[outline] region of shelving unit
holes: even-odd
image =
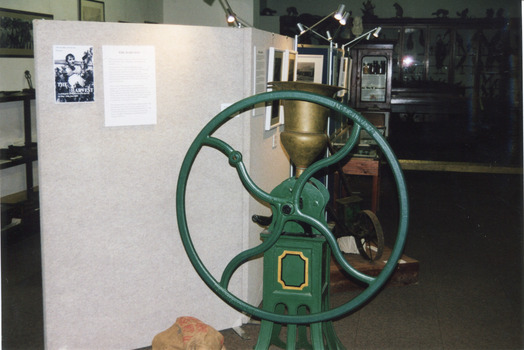
[[[521,19],[495,15],[489,18],[398,18],[368,19],[365,30],[380,26],[382,29],[378,41],[385,40],[395,42],[392,61],[391,115],[388,141],[396,150],[399,157],[409,159],[440,161],[480,162],[513,165],[521,164],[521,134],[517,130],[522,130],[521,63]]]
[[[0,103],[15,102],[23,102],[24,144],[20,146],[9,146],[8,148],[0,149],[0,171],[10,168],[20,166],[25,166],[26,191],[9,195],[0,198],[2,223],[1,221],[2,234],[10,232],[15,229],[19,229],[21,225],[32,227],[38,222],[38,210],[39,206],[38,199],[35,189],[33,175],[33,162],[37,160],[37,156],[36,143],[32,142],[31,111],[31,101],[35,99],[35,90],[26,90],[15,92],[4,92],[0,93]],[[19,220],[12,220],[15,218]]]
[[[481,115],[491,115],[495,112],[500,112],[500,101],[505,99],[508,103],[503,104],[504,113],[508,114],[517,107],[510,97],[519,95],[519,85],[515,83],[520,75],[518,58],[520,50],[520,20],[497,17],[492,18],[428,18],[424,19],[406,18],[372,19],[365,24],[371,28],[378,26],[383,27],[379,39],[397,42],[393,51],[392,84],[392,113],[412,113],[411,104],[418,114],[456,114],[471,113],[470,129],[484,122]]]

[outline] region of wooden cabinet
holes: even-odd
[[[392,80],[393,54],[394,42],[375,42],[360,44],[352,47],[350,51],[350,56],[352,60],[352,67],[349,105],[360,113],[387,137],[389,133],[389,123],[391,103]],[[377,155],[376,144],[369,136],[366,132],[362,132],[356,155],[374,157]]]
[[[392,81],[392,64],[394,42],[375,42],[360,44],[352,47],[349,54],[351,58],[351,75],[349,105],[357,111],[387,137],[390,112]],[[349,195],[342,187],[344,175],[372,176],[372,184],[370,196],[370,207],[373,212],[377,212],[379,208],[380,188],[380,153],[377,143],[366,131],[362,130],[360,136],[358,146],[354,148],[351,155],[333,177],[333,184],[332,197],[335,199]],[[347,134],[343,132],[332,138],[334,145],[340,145],[345,143]]]
[[[389,109],[391,101],[392,73],[392,58],[394,43],[374,43],[357,45],[351,48],[350,55],[353,61],[352,65],[351,104],[356,110],[370,110]]]

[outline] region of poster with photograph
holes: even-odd
[[[94,76],[93,53],[93,46],[54,45],[53,50],[53,56],[55,75],[55,103],[94,102]]]

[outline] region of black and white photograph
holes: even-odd
[[[32,19],[53,19],[53,15],[0,8],[0,57],[33,57],[33,30]]]
[[[94,77],[93,46],[54,45],[53,49],[55,80],[55,95],[56,103],[89,102],[94,102]]]
[[[296,80],[298,81],[318,83],[322,83],[323,67],[323,63],[324,57],[321,55],[299,54],[297,58],[297,67]]]

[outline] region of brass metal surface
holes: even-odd
[[[299,177],[302,173],[327,147],[327,137],[326,133],[327,123],[327,119],[330,113],[329,109],[310,102],[295,100],[283,100],[284,112],[284,130],[281,134],[281,142],[296,167],[296,177]],[[338,91],[342,89],[341,87],[314,83],[291,81],[293,82],[271,82],[267,85],[274,90],[297,90],[315,93],[323,96],[332,97]]]

